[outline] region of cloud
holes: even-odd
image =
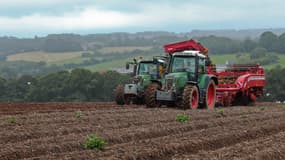
[[[238,14],[232,11],[224,15],[223,12],[219,12],[214,8],[206,8],[202,6],[194,6],[196,5],[186,6],[182,5],[173,7],[169,5],[146,5],[145,8],[140,11],[136,12],[128,12],[98,9],[97,7],[88,7],[82,10],[72,11],[74,12],[68,12],[58,16],[51,16],[39,14],[35,14],[26,16],[18,17],[6,17],[0,16],[0,30],[23,30],[44,29],[57,30],[59,29],[68,30],[93,29],[108,28],[150,26],[162,26],[167,24],[178,23],[192,23],[192,24],[211,21],[219,21],[232,18],[238,15]],[[215,12],[221,16],[217,19],[212,16],[211,12]]]
[[[43,6],[49,6],[51,13],[53,13],[53,8],[58,8],[63,6],[70,6],[69,9],[63,9],[60,14],[47,14],[46,12],[38,12],[26,14],[18,16],[0,15],[0,31],[5,32],[31,32],[35,33],[40,32],[74,32],[84,30],[101,30],[116,31],[123,28],[128,29],[136,28],[145,29],[157,29],[182,28],[207,28],[224,28],[228,27],[233,28],[246,28],[246,26],[256,26],[256,28],[271,25],[282,27],[285,24],[279,20],[279,17],[284,17],[285,13],[282,9],[284,2],[280,0],[266,0],[262,1],[256,0],[247,1],[233,0],[222,0],[217,3],[217,1],[205,0],[179,3],[179,1],[164,1],[160,0],[153,2],[146,1],[141,1],[139,5],[127,0],[117,1],[113,0],[107,1],[99,0],[95,1],[69,0],[52,0],[46,1],[28,0],[24,1],[20,0],[11,0],[9,1],[1,1],[0,6],[15,5],[25,4],[25,6],[33,5],[38,7]],[[273,5],[277,3],[281,5]],[[125,9],[129,7],[130,9]]]

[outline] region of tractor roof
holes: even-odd
[[[188,51],[178,52],[173,53],[173,56],[197,56],[201,58],[206,58],[206,56],[199,51],[190,50],[186,50]]]

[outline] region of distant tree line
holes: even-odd
[[[223,37],[219,37],[213,36],[197,38],[202,44],[208,48],[211,53],[216,54],[227,54],[243,52],[252,52],[257,48],[261,48],[266,50],[266,52],[273,52],[285,54],[285,33],[281,34],[283,35],[278,36],[271,32],[264,32],[260,37],[259,39],[253,40],[248,38],[244,40],[234,40],[229,38]]]
[[[113,100],[113,92],[117,84],[122,83],[127,83],[130,79],[129,75],[123,75],[116,72],[110,71],[103,73],[94,73],[84,69],[75,69],[69,72],[67,71],[62,71],[41,76],[34,77],[28,75],[24,75],[18,78],[6,79],[0,77],[0,101],[35,101],[39,102],[56,101],[109,101]]]
[[[103,73],[93,72],[83,69],[75,69],[69,72],[67,71],[61,71],[41,76],[34,76],[24,75],[18,78],[6,79],[0,77],[0,101],[24,101],[37,102],[60,101],[114,101],[114,89],[116,88],[117,84],[130,82],[130,76],[125,74],[120,74],[114,71],[110,71]],[[285,75],[285,69],[278,66],[270,70],[266,70],[266,79],[265,96],[260,100],[269,101],[285,101],[285,82],[283,79],[283,75]]]
[[[46,37],[36,37],[27,39],[21,39],[14,37],[0,37],[0,59],[1,61],[1,56],[14,54],[20,52],[38,51],[55,52],[84,51],[82,50],[95,50],[103,47],[122,46],[146,46],[159,47],[161,52],[163,53],[163,45],[168,43],[186,40],[192,38],[198,39],[203,45],[207,47],[212,54],[227,54],[241,52],[250,52],[258,47],[266,49],[269,52],[285,53],[285,32],[279,36],[271,32],[264,32],[259,39],[252,39],[248,38],[244,40],[230,39],[232,38],[214,36],[196,37],[191,37],[185,33],[184,34],[180,34],[164,32],[152,33],[135,33],[137,34],[123,33],[100,34],[88,35],[64,34],[57,34],[49,35]]]
[[[23,75],[32,75],[34,76],[45,75],[49,73],[56,72],[62,70],[62,68],[61,66],[53,65],[47,65],[46,62],[32,62],[20,61],[10,62],[2,61],[0,64],[0,76],[7,79],[15,78],[20,77]]]

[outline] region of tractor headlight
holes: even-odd
[[[133,80],[134,83],[136,84],[140,82],[141,80],[142,82],[142,77],[138,76],[139,77],[135,77]]]

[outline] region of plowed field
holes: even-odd
[[[164,160],[211,159],[276,159],[285,160],[285,106],[268,103],[260,103],[255,106],[241,107],[243,106],[223,108],[223,115],[220,107],[212,110],[201,109],[195,110],[183,110],[175,108],[147,108],[133,105],[127,106],[118,106],[112,103],[0,103],[0,160],[19,159],[96,159],[159,159]],[[83,145],[89,134],[95,134],[105,139],[108,143],[103,151],[85,149]],[[191,118],[188,122],[182,123],[176,121],[176,116],[183,113]]]

